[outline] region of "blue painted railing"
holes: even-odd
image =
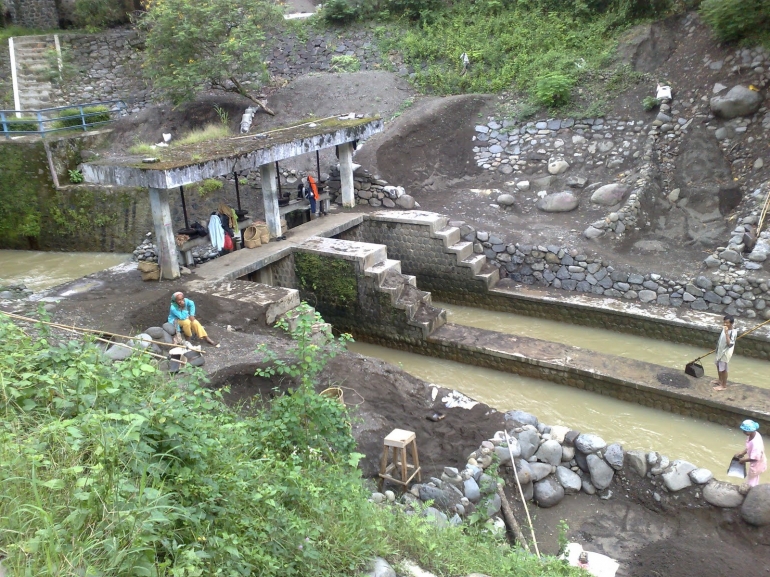
[[[118,100],[113,100],[37,110],[20,111],[14,110],[0,110],[0,133],[8,140],[11,136],[36,135],[43,137],[48,134],[72,130],[87,131],[110,123],[126,113],[127,107],[124,101]],[[97,106],[104,109],[94,110]]]

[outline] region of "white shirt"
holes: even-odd
[[[720,334],[719,340],[717,346],[716,361],[729,362],[734,350],[735,341],[737,337],[737,329],[729,329],[731,344],[728,348],[725,334],[725,330],[723,329]]]

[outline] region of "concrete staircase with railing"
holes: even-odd
[[[20,109],[26,111],[38,110],[53,107],[52,95],[53,91],[51,80],[54,75],[58,74],[58,54],[55,35],[43,36],[35,36],[13,37],[9,43],[9,49],[13,50],[15,69],[16,85],[14,89]]]

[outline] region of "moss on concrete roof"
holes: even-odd
[[[265,149],[327,134],[333,134],[341,130],[360,127],[372,122],[380,120],[380,116],[342,120],[337,117],[323,119],[304,121],[300,124],[283,127],[260,133],[208,141],[182,146],[157,149],[155,156],[159,161],[150,163],[142,162],[146,155],[125,155],[108,157],[89,163],[98,166],[116,166],[151,171],[160,171],[177,169],[229,158],[237,158],[261,149]]]

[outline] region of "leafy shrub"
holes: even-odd
[[[736,41],[746,37],[754,36],[760,34],[766,26],[770,25],[770,0],[702,0],[700,12],[705,22],[709,24],[715,31],[719,38],[725,41]]]
[[[53,124],[55,128],[83,128],[83,121],[80,113],[80,109],[76,108],[61,110],[58,114],[58,120]],[[83,107],[83,113],[86,124],[102,123],[109,122],[111,118],[109,109],[105,106],[100,105],[98,106]]]
[[[575,80],[558,73],[551,73],[537,78],[534,93],[534,98],[541,104],[547,106],[559,106],[567,103],[570,99],[570,92]]]
[[[204,198],[223,188],[223,184],[221,180],[217,179],[207,179],[199,183],[196,183],[190,186],[191,189],[197,192],[200,196]]]
[[[82,183],[84,180],[83,174],[78,170],[68,170],[68,174],[70,182],[77,184]]]
[[[96,31],[108,27],[124,23],[128,21],[128,17],[124,0],[76,0],[73,12],[73,18],[75,26],[91,31]]]
[[[361,66],[360,60],[356,56],[341,55],[333,56],[330,61],[330,70],[336,72],[346,72],[350,73],[359,71]]]
[[[324,4],[322,17],[327,21],[332,23],[339,24],[347,23],[353,21],[357,16],[358,12],[356,6],[347,0],[328,0]]]
[[[652,96],[646,96],[642,101],[642,105],[645,111],[652,111],[660,105],[660,100]]]
[[[39,123],[35,118],[25,117],[20,118],[8,116],[6,116],[6,124],[9,132],[39,132]]]
[[[441,7],[441,0],[389,0],[387,4],[389,12],[394,16],[405,16],[410,19],[415,20],[426,20],[437,10]]]

